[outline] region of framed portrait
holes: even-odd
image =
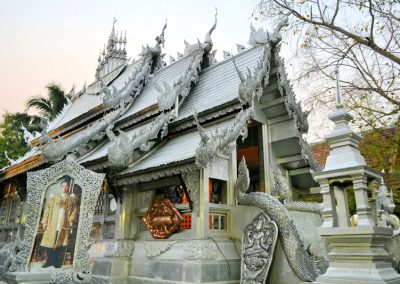
[[[8,268],[7,274],[32,271],[38,273],[51,274],[52,282],[57,283],[74,283],[73,277],[84,275],[90,277],[90,270],[87,250],[96,202],[102,186],[105,175],[90,171],[71,160],[67,158],[61,162],[43,170],[27,173],[27,214],[23,241],[19,252]]]
[[[81,202],[82,190],[80,186],[76,184],[74,178],[66,174],[54,183],[49,185],[46,190],[40,217],[39,225],[34,244],[29,265],[31,271],[46,268],[72,268],[75,251],[75,247],[77,235]]]

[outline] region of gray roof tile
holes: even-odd
[[[192,115],[195,109],[198,113],[208,110],[234,100],[238,97],[238,89],[240,80],[233,64],[232,59],[228,59],[204,70],[200,74],[200,79],[194,87],[181,108],[180,108],[178,120],[186,118]],[[257,65],[257,63],[263,54],[263,46],[258,46],[235,55],[235,61],[239,69],[242,73],[247,74],[247,67],[253,72]]]

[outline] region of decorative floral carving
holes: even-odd
[[[328,259],[312,257],[307,250],[294,222],[289,212],[279,200],[272,196],[261,192],[254,192],[249,194],[245,194],[248,188],[247,179],[249,179],[247,167],[244,159],[240,162],[239,170],[239,174],[237,182],[235,186],[238,202],[243,205],[249,205],[257,207],[261,209],[277,224],[279,231],[279,237],[289,263],[296,275],[304,281],[315,281],[318,275],[324,274],[328,267]]]
[[[134,248],[134,240],[121,239],[119,240],[111,241],[107,243],[106,248],[106,250],[104,254],[105,257],[129,257],[132,255]]]
[[[189,195],[190,199],[192,202],[192,207],[197,216],[199,216],[200,202],[200,174],[199,170],[195,170],[190,172],[184,173],[182,173],[182,176],[187,188]]]
[[[166,239],[174,233],[179,227],[183,220],[183,218],[172,202],[168,199],[164,199],[162,200],[158,200],[148,209],[143,218],[143,221],[153,237],[157,239]]]
[[[272,260],[278,235],[278,229],[276,223],[269,218],[263,211],[258,216],[254,218],[253,222],[245,228],[243,236],[242,252],[241,271],[241,283],[261,284],[265,283]]]
[[[203,127],[199,123],[197,118],[197,114],[195,112],[194,118],[199,132],[201,137],[201,141],[199,145],[196,150],[196,163],[199,167],[204,168],[216,157],[219,152],[228,156],[234,148],[237,137],[242,136],[243,141],[247,136],[247,123],[250,119],[254,112],[254,108],[249,108],[244,110],[237,114],[237,115],[230,125],[226,127],[220,131],[216,130],[215,132],[210,135],[208,135]]]
[[[217,254],[218,249],[215,244],[215,243],[210,240],[191,240],[193,241],[188,241],[184,246],[184,259],[191,260],[209,260],[216,259],[218,255]]]
[[[117,180],[117,184],[119,185],[123,185],[141,182],[146,182],[154,180],[157,180],[163,177],[171,176],[195,170],[196,168],[195,164],[194,163],[191,163],[187,164],[179,165],[163,169],[157,170],[149,172],[137,174],[133,176],[129,177],[125,177],[119,180]]]
[[[27,215],[25,227],[23,244],[20,251],[10,266],[9,271],[27,271],[30,257],[33,247],[46,189],[51,182],[66,174],[74,178],[76,184],[82,188],[82,196],[77,238],[73,265],[73,269],[60,271],[55,269],[56,273],[53,278],[58,281],[57,279],[65,279],[55,283],[75,283],[69,281],[75,277],[79,279],[86,279],[86,274],[90,274],[89,259],[87,251],[88,244],[95,204],[92,200],[97,200],[103,180],[105,175],[92,172],[70,160],[66,159],[61,162],[43,170],[27,173]]]
[[[57,270],[52,273],[52,277],[51,279],[52,283],[61,284],[75,284],[80,283],[84,284],[91,283],[91,274],[87,272],[75,272],[71,270]]]
[[[156,257],[164,253],[172,247],[177,241],[148,241],[144,242],[144,249],[145,247],[147,257],[151,259]]]

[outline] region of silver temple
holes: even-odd
[[[106,177],[98,198],[86,199],[80,214],[85,222],[78,233],[89,235],[74,256],[64,256],[64,269],[74,260],[76,271],[56,269],[44,283],[285,283],[400,283],[397,271],[400,252],[397,246],[390,256],[385,248],[385,241],[398,242],[398,227],[390,211],[393,202],[382,184],[379,190],[381,174],[368,168],[358,150],[359,137],[348,126],[351,116],[346,112],[337,80],[337,110],[330,116],[336,127],[327,138],[331,151],[324,169],[320,168],[303,136],[308,130],[308,114],[297,101],[279,54],[282,28],[287,25],[288,19],[284,18],[272,33],[251,27],[248,47],[237,43],[238,54],[224,53],[223,60],[217,61],[211,33],[217,28],[217,15],[204,23],[205,40],[192,44],[185,42],[185,51],[179,51],[176,59],[171,56],[169,65],[164,62],[165,24],[152,46],[144,44],[139,59],[129,62],[126,49],[127,42],[126,33],[116,31],[115,18],[107,43],[99,56],[94,81],[76,92],[60,114],[39,134],[34,135],[23,129],[25,139],[32,150],[0,171],[0,274],[11,283],[32,283],[37,280],[35,271],[29,267],[33,238],[38,235],[38,219],[44,187],[51,183],[46,175],[42,181],[35,178],[27,184],[27,177],[37,176],[34,172],[44,168],[53,174],[55,162],[78,164],[76,176],[84,178],[84,169],[100,173]],[[180,213],[183,221],[168,239],[154,239],[141,219],[156,200],[168,198]],[[352,185],[356,194],[358,222],[356,226],[350,225],[347,191]],[[307,195],[322,199],[322,203],[305,202]],[[38,209],[28,201],[33,195],[39,203]],[[158,215],[154,221],[160,224],[169,220]],[[93,192],[95,186],[83,181]]]

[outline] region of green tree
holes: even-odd
[[[363,138],[360,144],[360,151],[365,158],[368,165],[379,171],[385,170],[385,175],[384,175],[387,188],[394,193],[394,200],[396,205],[395,212],[400,217],[400,163],[398,156],[399,144],[396,142],[400,140],[400,132],[393,128],[388,128],[386,129],[374,129],[362,134]]]
[[[295,74],[301,87],[309,86],[309,95],[305,102],[317,110],[331,108],[335,103],[335,74],[334,70],[340,65],[340,83],[346,107],[355,117],[354,124],[364,134],[360,149],[369,165],[377,170],[386,169],[386,180],[400,179],[400,165],[397,155],[400,143],[400,1],[364,0],[302,0],[298,1],[286,0],[258,0],[257,13],[264,19],[274,22],[278,22],[287,16],[289,20],[289,24],[283,37],[296,61],[292,62]],[[396,213],[400,214],[400,185],[394,183],[386,185],[393,190],[396,204]],[[381,126],[396,125],[394,134],[386,135]],[[317,120],[324,120],[320,115]]]
[[[28,145],[25,143],[24,138],[23,132],[21,129],[22,124],[28,131],[32,131],[36,129],[31,126],[32,117],[25,113],[16,113],[14,114],[6,112],[2,117],[0,124],[0,169],[10,164],[6,158],[4,153],[7,152],[8,156],[12,159],[16,159],[20,157],[26,153],[29,149]]]
[[[27,105],[27,109],[34,108],[39,110],[41,117],[49,120],[50,121],[54,119],[61,111],[63,109],[64,105],[68,103],[68,101],[71,96],[72,89],[70,93],[66,93],[64,89],[58,84],[54,83],[50,83],[46,88],[48,92],[47,98],[40,96],[35,96],[28,100]]]

